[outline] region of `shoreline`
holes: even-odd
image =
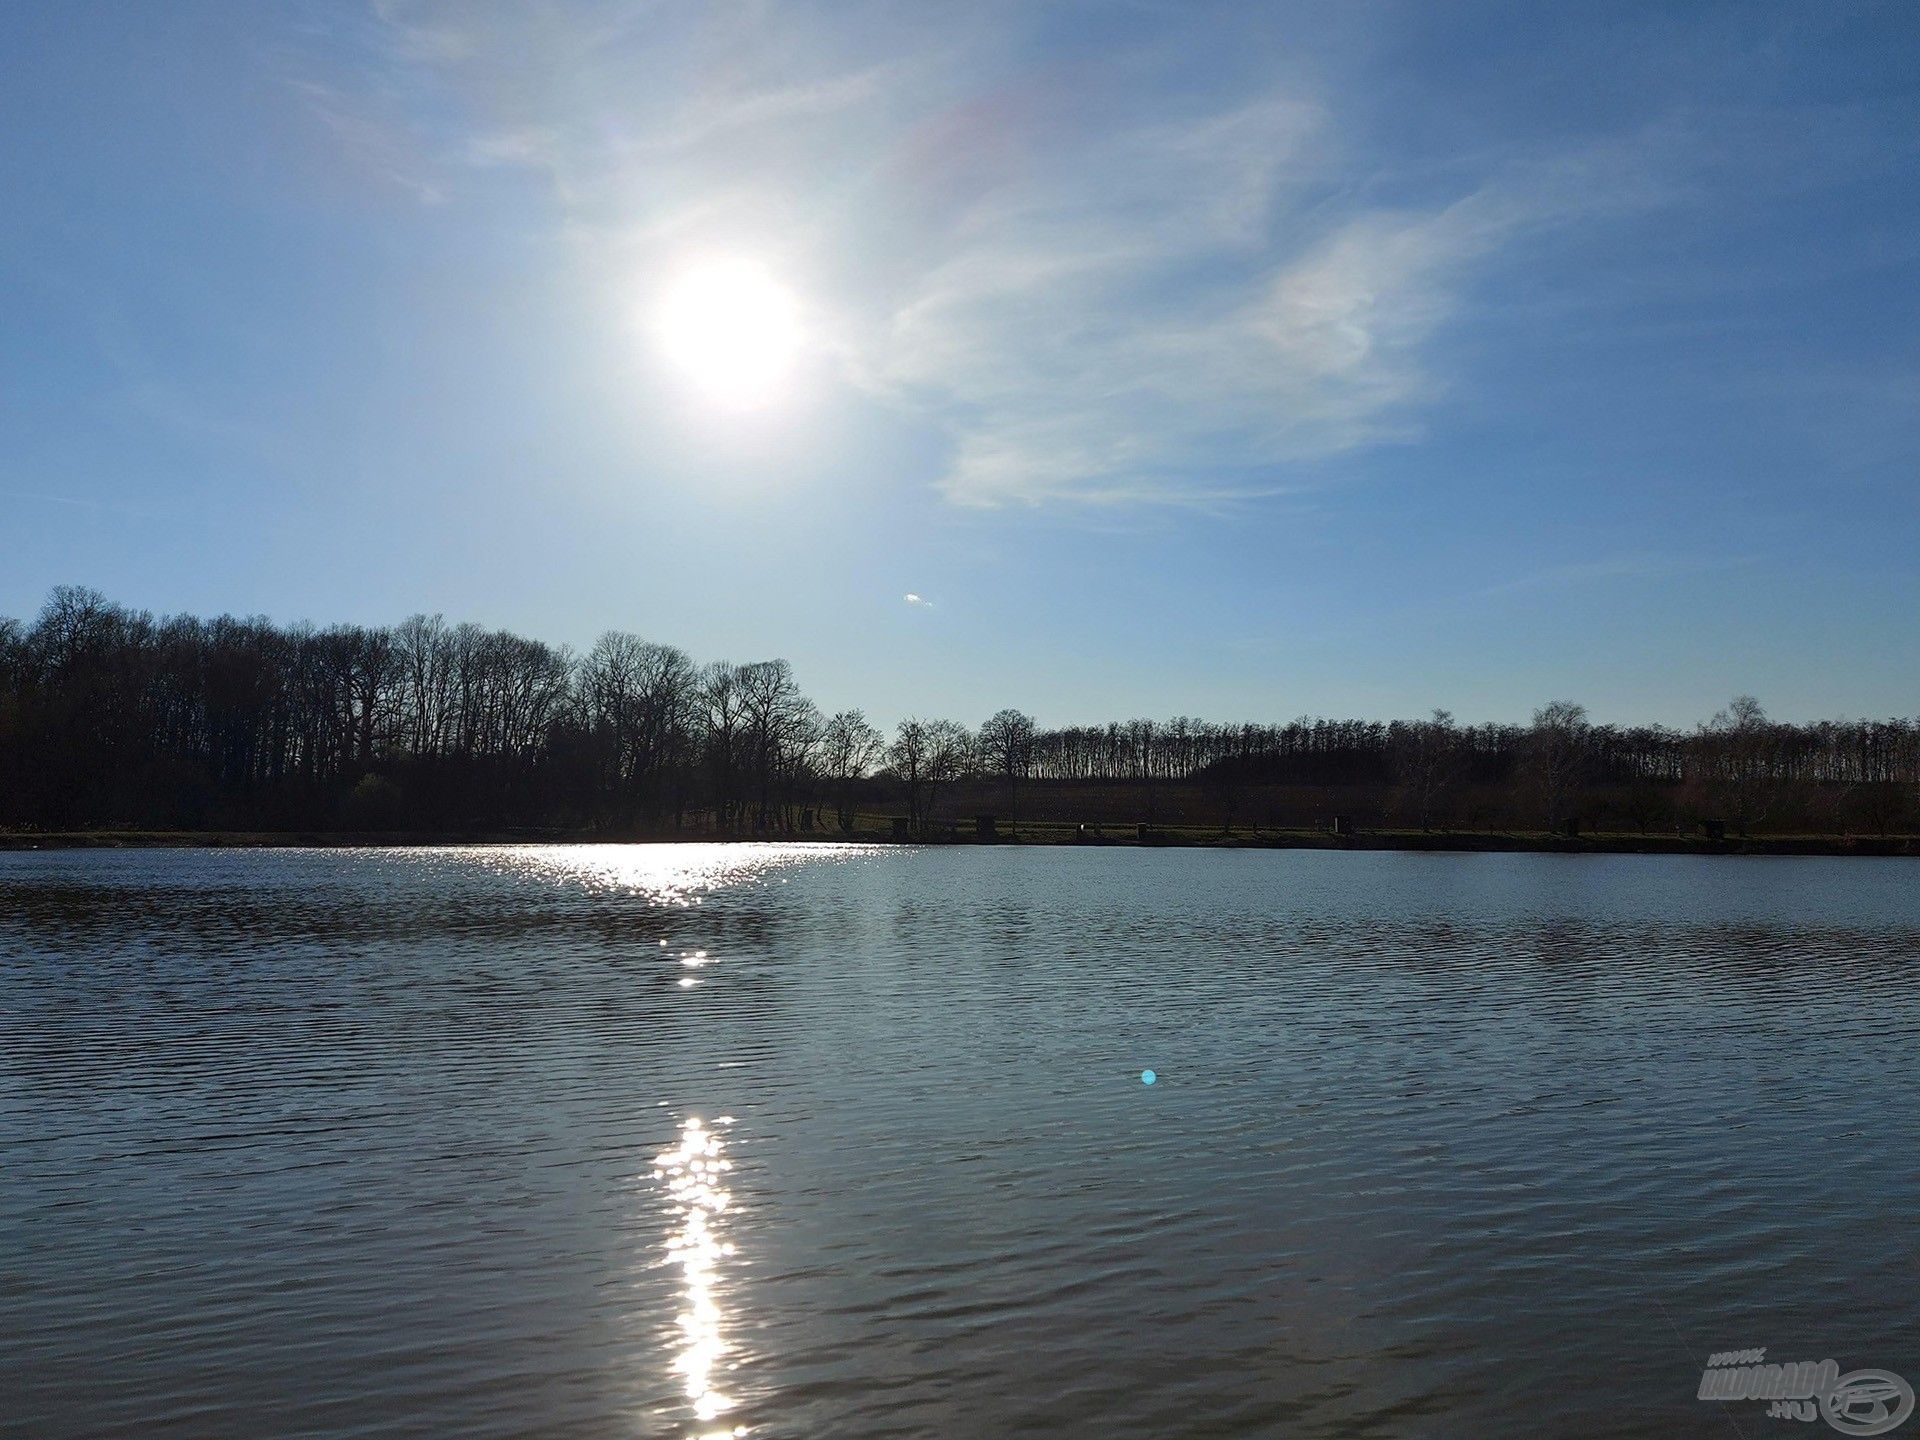
[[[1920,836],[1787,835],[1716,839],[1690,835],[1595,832],[1575,838],[1539,833],[1479,831],[1361,831],[1340,835],[1321,831],[1209,832],[1163,826],[1142,835],[1133,827],[1093,830],[1083,838],[1073,825],[1024,826],[1018,838],[953,833],[910,840],[870,831],[723,835],[710,832],[628,833],[475,829],[467,831],[354,831],[92,830],[49,832],[0,832],[0,851],[99,849],[348,848],[422,848],[483,845],[718,844],[769,842],[804,844],[856,843],[941,846],[1178,848],[1228,850],[1289,849],[1479,853],[1851,856],[1920,858]]]

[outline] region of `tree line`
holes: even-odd
[[[1527,725],[1461,725],[1443,710],[1410,722],[1300,718],[1279,724],[1222,724],[1189,717],[1043,729],[1018,709],[1002,709],[975,728],[949,719],[905,719],[886,737],[857,710],[824,715],[782,660],[698,663],[676,647],[610,631],[585,652],[425,614],[388,627],[277,625],[261,618],[152,617],[79,587],[59,587],[32,622],[0,619],[0,826],[32,829],[119,828],[436,830],[534,826],[632,834],[686,831],[746,834],[849,827],[857,810],[880,807],[922,832],[959,790],[1015,819],[1030,788],[1125,787],[1145,820],[1172,790],[1200,796],[1229,829],[1264,795],[1314,790],[1375,796],[1381,816],[1423,826],[1469,821],[1559,827],[1604,804],[1616,821],[1650,829],[1714,812],[1737,829],[1837,817],[1883,830],[1911,822],[1920,786],[1920,723],[1903,718],[1782,725],[1746,696],[1694,730],[1599,725],[1568,701],[1544,705]]]

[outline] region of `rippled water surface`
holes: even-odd
[[[1705,1355],[1735,1347],[1920,1376],[1920,874],[1914,861],[1245,852],[695,847],[0,854],[0,1434],[39,1437],[585,1437],[1757,1435],[1782,1432],[1761,1406],[1696,1400]]]

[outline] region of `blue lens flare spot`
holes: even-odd
[[[1156,1083],[1157,1077],[1156,1072],[1151,1069],[1142,1070],[1140,1078],[1143,1084],[1150,1086]]]

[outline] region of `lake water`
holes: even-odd
[[[1781,1432],[1761,1403],[1696,1400],[1706,1355],[1735,1347],[1920,1376],[1920,872],[1914,861],[1279,852],[661,846],[0,854],[0,1435],[28,1437],[991,1437],[1753,1435]]]

